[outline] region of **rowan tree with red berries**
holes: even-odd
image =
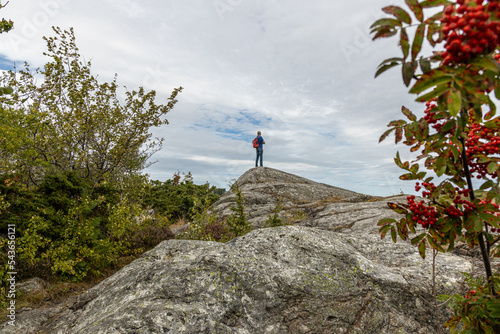
[[[461,325],[465,333],[500,333],[500,274],[492,268],[492,258],[500,256],[500,186],[500,119],[496,114],[495,99],[500,100],[500,0],[460,0],[456,1],[436,0],[405,0],[409,10],[396,6],[388,6],[381,9],[392,17],[377,20],[371,27],[375,39],[398,35],[402,56],[387,59],[380,64],[375,77],[394,66],[401,66],[403,81],[410,93],[417,95],[416,101],[426,104],[421,118],[405,107],[401,109],[406,119],[390,121],[389,128],[381,137],[380,142],[394,131],[396,143],[402,142],[418,155],[414,161],[402,161],[398,152],[394,162],[406,172],[399,178],[415,182],[415,190],[420,196],[407,196],[407,203],[388,203],[393,210],[403,215],[400,220],[384,219],[379,222],[381,237],[390,234],[395,243],[398,239],[409,240],[418,247],[421,256],[425,259],[426,249],[442,252],[453,250],[457,242],[466,242],[471,248],[480,247],[484,267],[484,279],[467,278],[471,291],[464,296],[455,295],[452,302],[456,316],[444,323],[454,333]],[[434,51],[429,55],[420,55],[425,40]],[[427,11],[433,14],[426,18]]]

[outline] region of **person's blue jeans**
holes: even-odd
[[[258,147],[257,149],[256,147],[256,160],[255,167],[259,166],[258,165],[259,157],[260,159],[260,166],[263,166],[263,149],[262,147]]]

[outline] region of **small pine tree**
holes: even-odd
[[[266,227],[275,227],[285,225],[285,223],[281,217],[280,212],[281,212],[283,208],[282,201],[281,197],[280,197],[277,202],[275,207],[273,210],[273,212],[268,215],[268,219],[266,221],[264,225]]]
[[[252,229],[251,225],[247,220],[246,214],[244,211],[244,197],[239,186],[235,181],[231,187],[231,190],[235,193],[236,197],[236,206],[233,206],[230,208],[233,212],[229,218],[228,217],[227,223],[233,233],[234,233],[235,237],[241,236],[251,231]]]

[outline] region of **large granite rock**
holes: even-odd
[[[259,229],[226,243],[174,240],[165,241],[120,271],[65,305],[43,310],[34,310],[18,313],[17,328],[4,325],[0,329],[4,333],[285,333],[436,333],[434,311],[430,304],[432,258],[423,261],[410,243],[380,240],[376,222],[382,218],[396,215],[386,205],[387,199],[378,199],[310,181],[296,176],[267,168],[255,168],[244,174],[238,181],[246,199],[255,198],[249,210],[255,225],[261,224],[272,210],[279,197],[287,198],[286,211],[302,210],[304,216],[292,226]],[[474,256],[441,253],[436,260],[438,292],[451,293],[463,278],[461,273],[479,271]],[[222,216],[234,197],[230,192],[212,208]],[[442,308],[441,319],[449,315],[449,309]],[[388,200],[393,202],[402,201],[403,197],[397,196]],[[262,195],[259,203],[257,193]]]
[[[374,198],[370,196],[361,194],[344,189],[312,181],[289,173],[266,167],[259,167],[250,169],[246,172],[236,181],[244,197],[246,210],[249,219],[255,227],[260,227],[261,223],[267,219],[267,215],[273,211],[279,200],[284,207],[283,214],[292,214],[297,210],[309,212],[314,211],[320,206],[327,203],[340,202],[362,202]],[[231,213],[230,207],[234,205],[235,199],[235,194],[231,191],[227,191],[218,202],[214,203],[213,210],[221,216],[229,216]]]

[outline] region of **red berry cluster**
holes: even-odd
[[[476,209],[476,205],[465,198],[469,198],[470,190],[466,189],[455,188],[456,193],[453,199],[455,206],[453,205],[448,206],[444,211],[449,217],[453,218],[457,218],[466,215]],[[464,208],[461,211],[460,207]]]
[[[436,210],[433,206],[429,206],[425,204],[424,200],[419,201],[421,202],[416,202],[414,194],[407,197],[407,201],[409,208],[412,213],[413,220],[417,223],[421,225],[425,228],[433,225],[437,222],[437,218],[438,214]]]
[[[441,55],[443,59],[443,64],[450,65],[466,62],[472,57],[477,55],[494,51],[500,43],[500,21],[496,21],[500,17],[500,13],[498,12],[500,0],[490,0],[483,6],[484,0],[458,0],[457,5],[448,5],[444,10],[444,14],[441,20],[443,24],[442,31],[445,42],[445,50]]]
[[[427,102],[426,103],[426,108],[423,113],[425,113],[424,118],[427,122],[433,128],[438,132],[441,132],[441,130],[444,124],[450,119],[449,116],[442,116],[442,113],[440,116],[436,117],[437,116],[439,111],[437,107],[437,104],[433,101],[429,101]],[[449,129],[445,133],[449,134],[453,134],[455,131],[454,127]]]
[[[426,190],[423,191],[422,194],[423,197],[428,198],[432,192],[436,189],[436,186],[431,182],[423,182],[421,186],[419,182],[417,182],[415,188],[415,189],[417,192],[421,190],[421,189],[423,186]]]
[[[488,162],[482,163],[478,162],[480,156],[488,156],[500,154],[500,137],[498,133],[498,129],[500,126],[496,127],[488,127],[474,122],[470,127],[468,134],[468,139],[466,143],[466,152],[469,162],[471,173],[475,173],[478,179],[484,178],[485,176],[490,175],[493,179],[498,177],[497,173],[490,174],[487,170]],[[500,121],[496,122],[500,124]]]
[[[470,290],[467,294],[466,292],[465,298],[471,298],[475,293],[476,295],[476,290]]]
[[[424,112],[425,113],[424,118],[427,122],[430,125],[438,132],[440,131],[443,125],[444,124],[443,119],[439,120],[434,118],[434,117],[437,113],[437,104],[433,101],[429,101],[427,102],[426,103],[426,108]]]

